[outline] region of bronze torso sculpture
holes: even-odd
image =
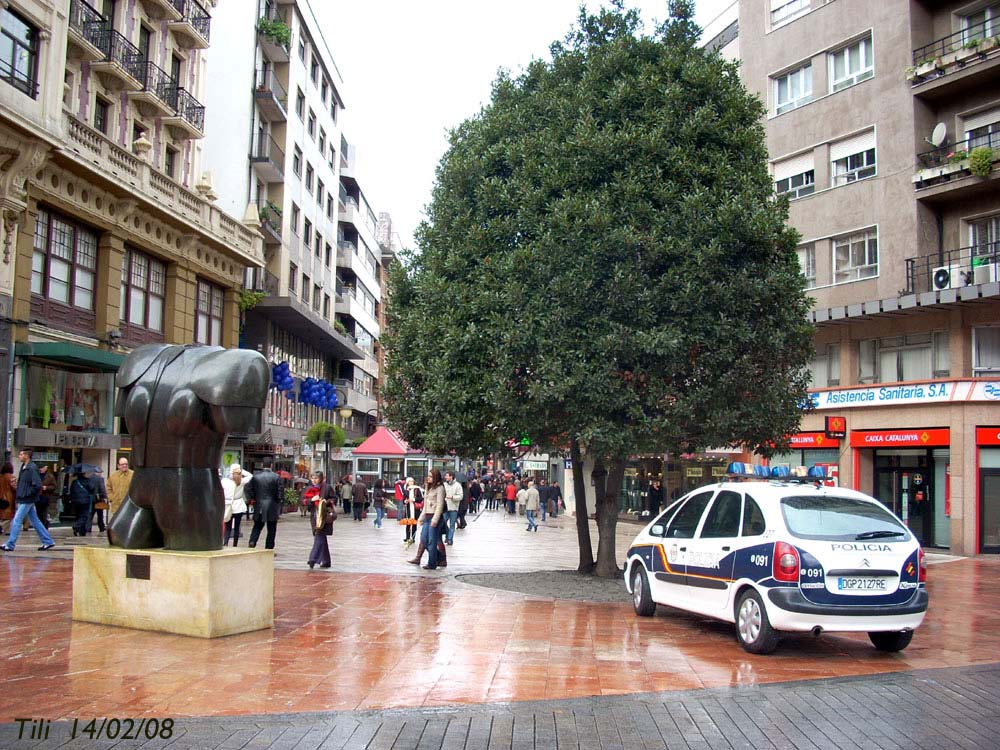
[[[224,498],[218,472],[227,435],[231,432],[259,432],[271,374],[264,356],[254,351],[214,347],[152,344],[138,348],[128,356],[117,374],[116,415],[123,417],[132,439],[134,476],[126,499],[109,524],[108,533],[112,545],[134,549],[161,547],[173,550],[196,551],[222,549]]]

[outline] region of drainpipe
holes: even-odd
[[[945,266],[944,247],[944,223],[940,212],[935,212],[935,218],[937,227],[938,243],[938,266]]]

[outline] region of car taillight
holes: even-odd
[[[927,569],[924,550],[921,547],[918,551],[918,560],[919,582],[926,582],[927,576]]]
[[[776,581],[787,582],[797,582],[799,578],[799,570],[800,566],[798,553],[795,547],[785,542],[775,542],[774,548],[773,561],[773,576]]]

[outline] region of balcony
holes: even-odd
[[[91,71],[96,72],[101,78],[105,88],[114,91],[139,91],[143,89],[142,76],[142,53],[117,31],[104,25],[100,30],[93,33],[93,38],[102,53],[102,59],[91,63]]]
[[[277,205],[269,201],[258,203],[258,213],[261,224],[261,232],[264,238],[265,245],[275,245],[280,246],[282,241],[282,211]]]
[[[262,117],[266,122],[283,122],[287,120],[287,91],[278,80],[273,70],[269,69],[257,69],[255,79],[256,79],[254,97]]]
[[[998,178],[996,165],[1000,158],[1000,133],[994,132],[918,154],[917,170],[912,179],[919,199],[929,202],[942,202],[946,200],[964,199],[991,190],[993,181]],[[980,148],[992,149],[992,169],[988,175],[973,175],[969,157],[972,152]]]
[[[128,92],[129,99],[136,103],[141,114],[147,117],[158,117],[173,113],[176,88],[176,83],[169,74],[154,63],[145,61],[136,64],[137,78],[143,87],[137,91]]]
[[[290,57],[291,35],[291,30],[273,5],[269,3],[265,6],[264,14],[257,20],[257,35],[264,57],[271,62],[288,62]]]
[[[179,20],[169,21],[169,27],[174,33],[180,47],[186,49],[205,49],[209,48],[211,17],[201,4],[194,0],[183,0],[183,14]]]
[[[285,152],[267,133],[260,133],[257,140],[256,146],[250,158],[252,165],[259,176],[267,182],[282,182],[284,177]]]
[[[357,246],[351,242],[345,241],[338,241],[337,246],[337,264],[339,267],[350,268],[353,255],[357,253]]]
[[[183,18],[184,12],[184,0],[141,0],[142,5],[147,15],[153,20],[160,20],[177,21]]]
[[[107,26],[107,21],[98,11],[83,0],[71,0],[70,4],[67,55],[72,59],[92,62],[103,59],[105,55],[100,44],[102,33]]]
[[[173,136],[178,139],[201,139],[204,135],[205,107],[186,90],[182,87],[176,87],[173,91],[173,97],[174,112],[169,116],[163,118],[162,122],[170,128]]]
[[[906,288],[901,295],[931,292],[942,292],[989,284],[996,284],[1000,278],[998,271],[998,260],[1000,260],[1000,242],[985,242],[978,245],[949,250],[940,254],[906,259]],[[950,301],[946,296],[945,302]]]
[[[989,25],[996,21],[984,21],[913,50],[913,66],[906,71],[906,77],[912,84],[914,96],[931,101],[992,85],[1000,65],[1000,42]]]

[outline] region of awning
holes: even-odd
[[[124,354],[68,342],[18,342],[15,347],[15,356],[43,360],[106,373],[116,373],[125,359]]]

